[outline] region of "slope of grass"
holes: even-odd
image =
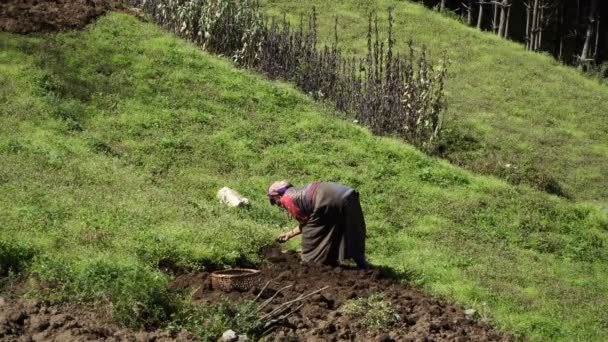
[[[81,32],[26,36],[0,33],[0,272],[0,277],[16,271],[28,277],[31,293],[67,300],[111,302],[116,318],[133,325],[166,322],[177,304],[166,288],[168,277],[156,269],[162,259],[197,268],[210,264],[236,264],[240,259],[258,261],[257,249],[272,242],[274,234],[293,224],[265,200],[265,189],[272,180],[287,178],[298,184],[317,179],[341,182],[360,189],[368,226],[368,251],[372,263],[392,267],[406,279],[435,294],[477,309],[499,327],[534,340],[602,340],[608,332],[608,217],[593,206],[573,203],[523,187],[513,187],[498,179],[478,176],[430,158],[394,139],[374,137],[366,130],[340,118],[290,87],[231,67],[227,61],[210,56],[148,24],[115,12]],[[215,192],[226,184],[253,200],[251,209],[229,209],[216,202]]]
[[[394,6],[394,34],[398,51],[404,53],[408,38],[414,38],[416,46],[426,45],[436,60],[446,53],[451,62],[446,87],[448,108],[446,114],[446,137],[441,153],[451,161],[479,173],[496,175],[516,183],[525,182],[554,193],[560,193],[582,200],[594,201],[608,210],[608,162],[608,87],[585,77],[573,68],[558,65],[551,56],[528,52],[519,44],[503,40],[490,33],[482,33],[457,21],[407,1],[387,0],[296,1],[292,0],[263,0],[268,13],[280,16],[286,13],[289,20],[297,22],[300,14],[308,15],[313,5],[317,7],[320,36],[324,42],[333,42],[334,17],[338,16],[340,45],[350,53],[363,56],[366,52],[367,13],[375,11],[380,19],[382,31],[386,33],[387,9]]]

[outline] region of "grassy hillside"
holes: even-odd
[[[0,260],[0,276],[26,270],[29,291],[59,299],[112,302],[115,317],[131,325],[167,319],[166,308],[173,301],[166,289],[168,277],[156,269],[159,261],[169,259],[181,265],[233,264],[243,259],[256,261],[258,247],[271,243],[275,234],[294,223],[266,202],[265,189],[272,180],[287,178],[298,184],[317,179],[337,181],[360,189],[368,226],[368,247],[371,263],[395,268],[405,279],[433,293],[478,309],[482,316],[508,331],[537,340],[602,340],[608,332],[608,217],[593,206],[572,203],[525,187],[513,187],[497,179],[477,176],[431,158],[396,140],[377,137],[322,107],[292,88],[231,67],[227,61],[210,56],[150,25],[123,14],[111,14],[82,32],[26,36],[0,33]],[[253,200],[250,210],[231,210],[217,203],[215,192],[226,184]]]
[[[555,192],[563,192],[577,199],[594,201],[608,209],[608,189],[605,185],[608,175],[608,88],[583,76],[573,68],[558,65],[551,56],[526,52],[521,45],[503,40],[490,33],[482,33],[455,20],[408,1],[386,0],[299,1],[289,0],[263,0],[268,12],[277,15],[287,14],[290,20],[297,21],[301,13],[307,14],[315,5],[319,14],[320,34],[325,41],[333,42],[334,15],[338,17],[341,46],[352,53],[361,55],[366,54],[367,13],[376,10],[386,32],[387,9],[393,5],[395,19],[394,30],[399,50],[405,53],[407,40],[412,36],[417,46],[425,44],[436,59],[447,53],[451,62],[446,86],[448,110],[446,127],[452,132],[447,132],[443,154],[453,162],[476,172],[497,175],[516,183],[523,181]]]

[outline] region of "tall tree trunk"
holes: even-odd
[[[599,16],[596,21],[597,25],[595,33],[596,33],[595,47],[594,50],[593,58],[594,62],[597,62],[598,52],[600,31],[600,21]]]
[[[498,5],[497,1],[493,1],[494,13],[492,25],[492,29],[494,33],[497,33],[498,31]]]
[[[501,9],[500,10],[500,19],[498,31],[498,36],[502,37],[506,36],[504,34],[507,23],[506,24],[507,17],[506,13],[508,8],[508,0],[503,0],[500,4]]]
[[[445,6],[446,0],[441,0],[440,7],[440,12],[444,12],[445,8]]]
[[[473,20],[472,16],[472,12],[473,0],[468,0],[467,13],[467,23],[470,27],[472,24],[472,20]]]
[[[510,18],[511,10],[511,6],[509,6],[507,10],[507,14],[506,25],[504,34],[504,38],[508,38],[509,36]]]
[[[593,31],[596,18],[597,0],[591,0],[591,6],[590,8],[587,29],[584,44],[579,60],[579,69],[582,70],[584,65],[588,63],[588,55],[589,47]]]
[[[544,1],[546,0],[540,0],[541,2],[539,14],[539,19],[537,23],[537,36],[536,51],[540,50],[542,46],[542,40],[545,23],[544,11],[546,7]]]
[[[485,1],[481,0],[479,2],[479,11],[478,15],[477,28],[480,29],[481,29],[481,26],[483,18],[483,8],[484,2]]]
[[[530,32],[531,32],[531,47],[530,49],[534,51],[536,50],[536,43],[537,39],[536,39],[538,32],[538,22],[539,12],[538,14],[539,6],[539,0],[534,0],[534,4],[532,12],[532,24]]]
[[[529,51],[531,48],[531,20],[531,9],[530,2],[526,2],[525,4],[526,8],[526,28],[525,33],[526,47]]]
[[[561,0],[556,0],[555,9],[556,7],[556,20],[553,26],[553,30],[552,34],[553,40],[553,44],[552,42],[553,49],[552,53],[555,58],[558,59],[561,47],[562,28],[563,24],[563,12],[564,2]]]

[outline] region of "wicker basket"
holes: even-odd
[[[254,286],[258,285],[260,277],[260,273],[258,270],[250,269],[235,268],[226,270],[212,272],[211,277],[212,287],[226,291],[231,291],[235,290],[240,291],[246,291],[250,289]]]

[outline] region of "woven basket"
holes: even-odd
[[[260,273],[258,270],[250,269],[235,268],[226,270],[212,272],[211,277],[212,287],[226,291],[231,291],[235,290],[240,291],[246,291],[250,289],[254,286],[258,285],[260,277]]]

